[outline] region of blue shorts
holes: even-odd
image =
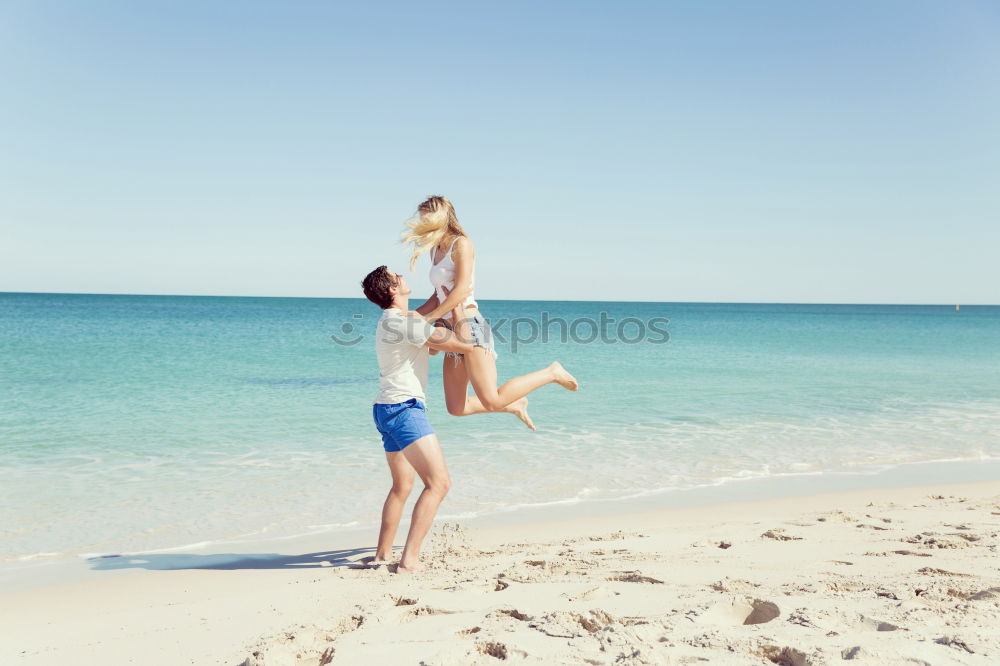
[[[386,452],[399,452],[415,441],[427,435],[435,433],[427,419],[425,405],[420,401],[414,398],[401,403],[373,405],[373,418],[377,429],[382,436],[383,445]]]

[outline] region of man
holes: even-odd
[[[425,406],[429,349],[472,354],[474,346],[458,341],[448,329],[433,326],[417,314],[409,311],[409,297],[412,291],[402,275],[380,266],[364,278],[362,285],[366,297],[384,310],[376,328],[375,343],[380,372],[380,389],[373,406],[373,418],[382,438],[393,486],[385,500],[375,562],[391,561],[393,542],[406,500],[412,488],[415,473],[419,475],[425,486],[414,508],[411,523],[397,573],[413,572],[424,568],[419,561],[420,547],[430,528],[439,506],[450,487],[450,479],[440,444],[426,417]]]

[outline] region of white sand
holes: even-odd
[[[1000,481],[958,485],[855,492],[469,531],[439,524],[427,545],[429,571],[401,577],[384,568],[352,568],[342,565],[256,569],[98,572],[98,579],[6,594],[0,601],[0,664],[248,664],[495,664],[501,661],[556,664],[837,664],[1000,664]]]

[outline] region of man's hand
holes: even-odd
[[[446,327],[436,327],[431,336],[425,344],[430,348],[437,348],[442,351],[466,354],[473,352],[475,346],[461,342],[455,334]]]
[[[450,330],[444,322],[440,320],[433,323],[435,328],[439,328],[448,331]],[[429,355],[436,355],[441,351],[437,348],[429,346]]]

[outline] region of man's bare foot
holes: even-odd
[[[422,571],[425,569],[425,565],[419,562],[415,562],[408,565],[409,566],[404,566],[401,561],[397,566],[396,570],[396,574],[411,573]]]
[[[536,430],[532,420],[527,413],[528,400],[525,396],[507,406],[506,411],[515,415],[532,431]]]
[[[381,558],[377,556],[367,556],[360,559],[356,562],[364,567],[368,567],[375,568],[392,564],[395,561],[391,555],[387,558]]]
[[[568,390],[573,391],[578,391],[579,385],[575,377],[567,371],[565,369],[559,362],[553,362],[548,368],[553,372],[555,381]]]

